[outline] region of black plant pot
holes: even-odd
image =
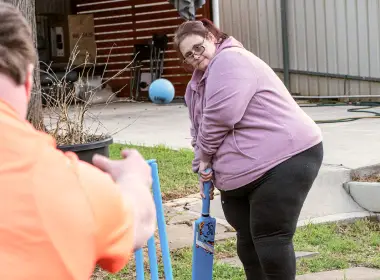
[[[104,139],[99,141],[88,143],[82,144],[66,145],[58,146],[57,148],[62,151],[65,152],[69,152],[67,151],[74,152],[79,158],[79,159],[88,163],[92,164],[92,159],[95,154],[99,154],[104,156],[109,157],[109,146],[113,143],[113,139],[112,137],[108,137]]]

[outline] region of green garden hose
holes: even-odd
[[[347,112],[360,113],[368,113],[373,115],[371,116],[355,117],[345,118],[326,120],[316,120],[315,122],[318,124],[336,123],[349,122],[358,120],[363,119],[373,119],[380,118],[380,112],[371,111],[366,109],[380,108],[380,103],[378,102],[358,102],[354,103],[319,103],[315,105],[300,105],[300,107],[314,107],[312,108],[319,107],[341,106],[359,106],[362,108],[351,108],[347,110]]]

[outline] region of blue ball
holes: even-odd
[[[156,104],[168,104],[173,100],[175,93],[175,89],[173,85],[170,81],[166,79],[161,78],[152,82],[149,88],[149,97],[152,102]]]

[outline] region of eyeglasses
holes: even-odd
[[[205,50],[205,47],[203,46],[204,42],[205,39],[204,38],[201,44],[194,45],[191,52],[189,52],[185,55],[185,59],[183,61],[184,63],[189,64],[194,61],[194,55],[198,55],[199,56],[203,54]]]

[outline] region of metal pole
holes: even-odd
[[[281,0],[281,19],[282,31],[283,59],[284,79],[284,83],[286,87],[290,90],[290,79],[289,66],[290,62],[289,57],[289,48],[288,27],[288,22],[287,18],[288,10],[288,1],[286,0]]]
[[[219,4],[219,0],[212,0],[212,20],[215,26],[219,28],[220,28],[220,17]]]

